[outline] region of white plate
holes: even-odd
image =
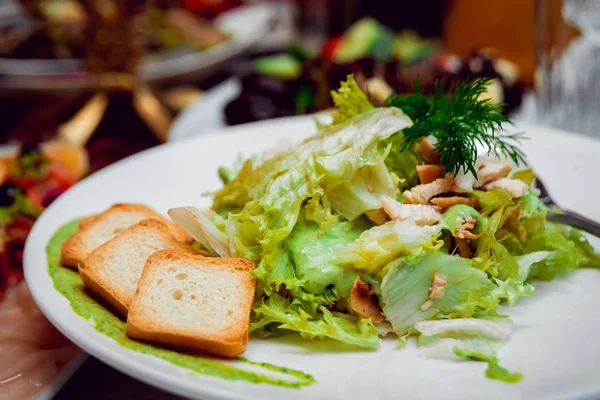
[[[483,363],[442,361],[420,358],[414,342],[399,350],[393,340],[386,340],[378,351],[370,352],[315,351],[308,347],[267,340],[251,340],[245,356],[252,361],[262,361],[297,369],[312,374],[318,383],[298,390],[238,382],[191,374],[162,360],[130,351],[94,330],[87,322],[72,311],[66,299],[55,290],[48,274],[44,247],[55,230],[67,221],[102,209],[116,202],[145,202],[162,211],[175,206],[195,204],[201,207],[209,205],[209,199],[200,197],[202,192],[219,188],[216,167],[233,163],[240,151],[248,154],[267,147],[283,137],[299,137],[315,131],[311,116],[269,121],[231,128],[216,133],[155,148],[113,165],[81,182],[51,205],[34,226],[25,248],[25,273],[31,292],[40,308],[63,333],[89,353],[123,372],[155,386],[185,396],[206,399],[341,399],[367,398],[371,400],[407,398],[430,399],[555,399],[598,398],[600,394],[600,341],[596,338],[600,328],[600,314],[597,308],[600,303],[600,270],[584,270],[553,282],[536,284],[536,294],[531,298],[522,299],[516,307],[505,310],[514,319],[516,327],[510,341],[500,353],[503,366],[525,374],[521,384],[512,385],[485,379]],[[600,149],[600,143],[577,136],[533,126],[527,128],[532,139],[523,145],[532,164],[540,173],[559,202],[600,221],[600,209],[595,205],[600,192],[596,174]]]
[[[219,15],[215,21],[216,25],[225,32],[231,34],[231,39],[203,51],[175,50],[147,57],[140,67],[139,73],[142,80],[149,83],[164,82],[168,80],[197,78],[213,72],[225,62],[240,54],[259,41],[268,33],[270,22],[277,16],[271,6],[258,4],[240,7]],[[0,59],[0,87],[7,93],[17,93],[29,91],[53,91],[60,90],[69,91],[87,88],[91,83],[89,75],[85,73],[80,59],[45,60]]]
[[[239,94],[241,87],[238,77],[231,77],[216,85],[178,114],[170,129],[169,141],[176,141],[194,136],[203,135],[227,127],[225,119],[224,110],[227,104]]]

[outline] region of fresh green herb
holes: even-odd
[[[478,155],[477,144],[488,147],[488,153],[496,156],[503,155],[510,158],[516,163],[524,162],[524,153],[516,146],[523,134],[502,135],[498,133],[503,122],[510,122],[502,113],[500,107],[491,103],[490,99],[482,99],[480,95],[484,94],[490,79],[478,79],[459,83],[450,87],[443,80],[436,83],[433,96],[429,96],[421,92],[418,83],[414,94],[393,96],[388,101],[388,105],[398,107],[413,120],[413,125],[404,130],[403,150],[413,148],[420,140],[432,134],[437,140],[434,148],[440,156],[440,163],[444,166],[446,171],[456,175],[461,169],[465,172],[470,171],[476,176],[476,172],[474,166]]]

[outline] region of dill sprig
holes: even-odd
[[[477,144],[488,148],[488,153],[497,157],[504,155],[518,164],[525,161],[523,152],[517,147],[519,140],[523,138],[522,134],[499,135],[502,123],[511,122],[503,115],[499,106],[493,104],[490,99],[484,99],[479,96],[485,92],[490,79],[478,79],[459,83],[449,87],[446,81],[437,81],[432,96],[421,93],[419,84],[415,85],[415,94],[392,96],[388,101],[388,105],[398,107],[412,119],[413,125],[403,131],[404,136],[402,144],[402,150],[413,148],[419,141],[431,134],[438,140],[434,147],[440,158],[440,164],[444,166],[446,172],[456,175],[462,169],[465,173],[470,170],[476,177],[475,164],[478,155]]]

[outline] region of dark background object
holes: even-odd
[[[355,19],[366,16],[372,16],[380,22],[396,31],[401,31],[405,29],[411,29],[425,37],[441,37],[444,11],[446,1],[442,0],[409,1],[371,0],[361,0],[357,9]],[[333,3],[347,3],[343,0],[333,0]],[[342,29],[346,29],[349,25]]]
[[[80,399],[85,392],[85,400],[136,400],[140,399],[155,400],[177,400],[182,398],[155,388],[132,378],[110,367],[93,357],[90,357],[77,372],[72,377],[59,393],[53,398],[56,400],[65,400]]]

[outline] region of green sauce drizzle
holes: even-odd
[[[125,335],[125,322],[108,309],[94,299],[86,292],[78,273],[60,265],[60,249],[64,241],[78,229],[78,221],[72,221],[59,229],[50,240],[46,248],[49,273],[57,290],[68,299],[74,312],[86,320],[92,320],[95,324],[95,329],[130,350],[160,358],[173,364],[190,370],[195,373],[232,380],[275,385],[291,388],[299,388],[316,382],[313,377],[300,371],[264,363],[255,362],[242,358],[232,361],[228,361],[213,359],[196,355],[183,353],[132,340]],[[246,370],[234,364],[242,362],[276,374],[265,374],[258,372]]]

